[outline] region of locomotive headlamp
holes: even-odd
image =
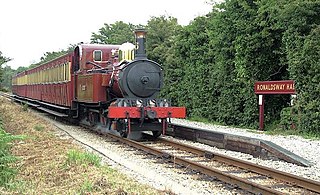
[[[136,59],[142,59],[146,58],[145,43],[145,42],[147,31],[143,29],[137,29],[135,30],[136,46],[136,50],[135,55]]]
[[[146,38],[147,31],[143,29],[137,29],[136,28],[135,33],[136,38]]]

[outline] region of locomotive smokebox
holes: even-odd
[[[147,57],[146,55],[145,42],[147,31],[144,29],[136,29],[135,32],[136,43],[135,58],[137,60],[141,59],[145,59]]]
[[[146,51],[145,47],[146,37],[146,30],[142,29],[136,29],[135,32],[136,41],[135,58],[134,60],[123,64],[119,70],[118,78],[119,88],[121,92],[123,97],[128,98],[155,98],[159,93],[162,87],[163,83],[163,75],[161,66],[157,63],[151,60],[147,59]]]

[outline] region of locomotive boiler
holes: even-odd
[[[155,137],[164,134],[171,118],[184,118],[187,110],[183,107],[172,107],[170,101],[164,98],[157,98],[162,87],[163,83],[163,70],[159,64],[151,60],[147,59],[145,48],[146,31],[141,29],[135,30],[136,44],[126,43],[119,45],[82,44],[77,46],[74,51],[49,62],[16,75],[13,79],[13,90],[16,100],[24,102],[39,109],[57,116],[67,118],[95,128],[102,132],[106,132],[111,131],[116,132],[125,137],[132,132],[139,131],[151,131]]]

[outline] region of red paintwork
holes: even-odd
[[[21,73],[14,77],[19,77],[37,72],[43,71],[47,69],[66,62],[71,64],[70,69],[70,81],[51,83],[47,83],[23,85],[12,85],[13,94],[57,105],[71,108],[72,102],[97,103],[108,101],[106,91],[107,87],[111,87],[115,96],[119,98],[123,97],[122,93],[119,87],[118,80],[118,74],[121,68],[118,64],[117,56],[112,56],[112,51],[118,49],[120,45],[108,45],[86,44],[82,44],[72,53],[70,53],[34,68]],[[182,107],[144,107],[145,111],[151,110],[156,112],[157,114],[156,118],[165,120],[167,118],[186,118],[186,108]],[[118,107],[110,106],[108,109],[108,118],[127,118],[127,113],[129,114],[129,118],[140,118],[140,107]],[[96,62],[93,59],[93,54],[94,50],[102,50],[102,61]],[[93,63],[97,64],[107,73],[94,73],[99,67],[91,64]],[[106,119],[101,115],[100,116],[104,125],[106,123]],[[112,75],[113,75],[113,85],[109,86]],[[79,64],[75,63],[79,60]],[[166,124],[163,122],[164,128]],[[79,68],[75,70],[76,66]]]
[[[82,56],[80,62],[80,69],[83,70],[89,70],[97,67],[95,67],[95,66],[85,63],[89,61],[94,62],[93,58],[93,54],[94,50],[101,50],[103,54],[102,58],[102,62],[96,63],[100,65],[101,67],[105,68],[109,66],[110,66],[110,70],[112,70],[112,66],[111,65],[118,62],[117,59],[118,58],[113,58],[112,53],[111,55],[113,49],[114,50],[119,49],[120,45],[108,45],[90,44],[82,44],[81,46],[82,52]]]
[[[78,74],[77,85],[77,100],[81,102],[86,102],[95,103],[108,101],[106,99],[106,87],[102,85],[103,81],[102,83],[103,78],[101,73],[93,73],[95,74],[79,75]]]
[[[296,94],[296,93],[293,80],[285,80],[281,81],[261,81],[255,82],[254,89],[256,94]]]
[[[67,82],[51,83],[34,84],[24,85],[13,85],[12,89],[13,93],[23,97],[27,97],[28,98],[42,101],[58,105],[69,107],[71,106],[72,96],[72,80]],[[71,62],[73,54],[69,53],[56,59],[39,66],[16,75],[16,77],[32,74],[32,73],[42,71],[48,68],[54,67],[59,64]]]
[[[86,75],[93,75],[91,81],[94,92],[90,95],[92,96],[89,100],[90,103],[95,102],[106,101],[106,92],[105,87],[109,85],[111,75],[111,71],[109,74],[103,74],[99,73],[93,74],[87,72],[96,67],[90,64],[85,63],[89,61],[93,62],[93,54],[94,50],[102,50],[102,62],[94,62],[104,68],[112,69],[112,64],[117,63],[117,58],[112,56],[111,51],[119,48],[119,45],[109,45],[87,44],[83,44],[80,46],[82,55],[80,59],[80,69],[75,75],[72,71],[72,67],[75,64],[71,64],[70,69],[70,81],[66,82],[52,83],[45,83],[34,85],[13,85],[12,89],[13,93],[23,97],[27,97],[33,99],[42,101],[58,105],[70,107],[73,100],[77,100],[77,93],[79,85],[77,78]],[[71,62],[74,55],[74,53],[70,53],[65,55],[35,68],[28,70],[16,75],[16,77],[32,74],[32,73],[42,71],[48,68],[54,67],[58,64],[66,62]],[[87,101],[80,98],[79,102],[80,100]]]
[[[263,130],[264,126],[264,96],[262,96],[262,105],[259,105],[259,129],[262,130]]]
[[[185,118],[186,116],[186,108],[184,107],[144,107],[144,111],[150,110],[154,110],[157,114],[156,118]],[[141,116],[141,108],[139,107],[116,107],[110,106],[108,109],[108,118],[140,118]]]

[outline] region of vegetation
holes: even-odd
[[[225,2],[214,6],[212,12],[205,16],[196,18],[192,23],[163,40],[160,35],[147,38],[159,40],[163,42],[170,40],[172,44],[165,48],[161,47],[163,56],[167,56],[162,63],[166,73],[164,89],[162,95],[171,98],[176,105],[186,106],[188,110],[188,116],[194,118],[205,117],[210,121],[222,124],[258,128],[258,114],[257,97],[254,93],[254,81],[280,80],[295,79],[298,98],[294,107],[295,112],[286,112],[290,99],[290,95],[266,95],[265,100],[266,125],[280,124],[273,126],[277,129],[290,124],[291,128],[297,128],[304,132],[319,132],[320,114],[320,102],[318,97],[320,93],[319,62],[319,27],[320,21],[318,15],[320,6],[320,2],[303,0],[290,1],[286,0],[279,1],[273,0],[250,1],[246,0],[228,0]],[[172,27],[168,27],[171,19],[166,19],[167,25],[157,25],[170,34]],[[149,48],[152,56],[154,51]],[[158,28],[155,32],[162,32]]]
[[[283,18],[281,18],[286,27],[283,36],[283,44],[284,50],[287,55],[288,62],[288,67],[291,77],[295,80],[298,97],[297,103],[295,107],[298,109],[298,120],[299,118],[298,127],[303,131],[315,132],[320,133],[320,103],[319,99],[320,89],[320,38],[320,20],[319,16],[320,10],[320,1],[296,1],[291,2],[283,12]]]
[[[3,90],[4,88],[3,81],[8,81],[3,79],[6,79],[7,70],[1,66],[12,59],[3,56],[1,50],[0,52],[0,90]]]
[[[12,74],[13,76],[15,72],[16,71],[10,68],[12,67],[8,66],[4,66],[2,69],[2,78],[0,84],[0,89],[3,91],[11,91],[11,86],[12,86],[11,82],[12,78]]]
[[[109,44],[121,44],[127,42],[134,42],[134,39],[133,32],[135,28],[140,27],[135,25],[128,23],[130,24],[127,24],[121,21],[118,21],[113,24],[109,24],[111,25],[105,23],[103,27],[99,29],[98,33],[92,33],[91,40],[92,43]]]
[[[86,152],[83,152],[75,150],[70,150],[67,154],[67,158],[68,156],[66,163],[68,165],[76,164],[85,165],[89,165],[100,166],[100,161],[101,161],[100,157],[94,154]]]
[[[50,61],[61,56],[73,51],[74,48],[79,44],[81,44],[79,43],[77,44],[70,44],[67,49],[63,49],[59,51],[55,51],[49,52],[44,53],[42,57],[41,57],[39,62],[34,64],[28,65],[30,66],[26,69],[30,69],[38,66],[42,64]]]
[[[44,130],[44,126],[38,124],[34,126],[34,129],[38,131],[43,131]]]
[[[39,118],[31,112],[23,112],[20,105],[13,104],[4,98],[0,98],[0,113],[7,131],[14,135],[27,134],[27,138],[18,141],[11,145],[7,145],[15,156],[20,157],[19,161],[10,163],[11,167],[19,169],[15,178],[11,178],[9,183],[4,187],[0,187],[0,194],[169,194],[139,183],[133,178],[129,178],[105,164],[102,164],[100,157],[91,153],[87,152],[82,149],[70,139],[60,139],[57,135],[57,129],[46,121]],[[2,161],[3,157],[0,155],[0,177],[4,182],[4,176],[9,175],[7,169],[3,169]],[[9,158],[10,154],[5,154],[5,159]],[[0,146],[2,145],[4,139],[0,139]],[[0,153],[2,155],[2,147],[0,147]],[[2,134],[0,134],[0,138],[2,138]],[[19,120],[14,119],[19,118]]]
[[[21,138],[23,137],[15,136],[5,132],[3,125],[3,122],[1,117],[0,119],[0,186],[7,186],[12,180],[15,176],[17,172],[17,170],[11,166],[13,164],[12,163],[16,162],[17,158],[10,153],[10,149],[11,147],[10,142]]]

